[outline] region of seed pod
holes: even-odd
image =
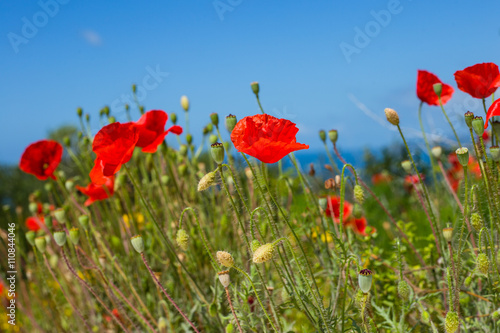
[[[34,240],[36,248],[43,254],[45,252],[46,248],[46,238],[43,236],[39,237],[38,237]]]
[[[226,288],[228,287],[230,283],[230,279],[229,270],[224,271],[218,272],[218,277],[220,282],[224,288]]]
[[[324,130],[320,130],[319,133],[320,140],[325,143],[326,141],[326,132]]]
[[[330,141],[334,144],[337,142],[338,138],[338,131],[335,129],[331,129],[333,130],[328,131],[328,136]]]
[[[210,116],[211,121],[214,126],[218,127],[219,121],[219,117],[217,113],[211,113]]]
[[[88,229],[89,223],[89,217],[86,215],[80,215],[78,219],[81,226],[86,230]]]
[[[215,143],[211,145],[211,154],[214,160],[217,164],[222,164],[224,160],[224,147],[222,143]]]
[[[253,92],[256,96],[258,96],[260,89],[259,83],[257,82],[252,82],[251,84],[251,88]]]
[[[371,270],[367,269],[363,269],[359,272],[358,277],[358,281],[359,287],[362,291],[365,294],[369,292],[371,288],[373,274]]]
[[[456,150],[457,157],[460,163],[463,167],[466,167],[468,165],[469,161],[469,155],[468,148],[464,147],[461,147]]]
[[[453,233],[453,229],[452,227],[448,227],[443,229],[443,235],[445,239],[448,243],[451,242]]]
[[[64,209],[65,208],[60,208],[54,211],[54,215],[56,219],[59,223],[65,224],[67,221],[66,213]]]
[[[57,245],[61,247],[65,245],[67,238],[66,233],[63,231],[56,231],[58,232],[54,232],[53,236],[55,241]]]
[[[28,231],[25,236],[26,236],[26,238],[28,242],[31,246],[35,246],[35,239],[36,235],[34,231]]]
[[[232,131],[236,125],[237,123],[237,119],[235,115],[229,114],[231,115],[226,116],[225,124],[226,128],[229,133],[232,133]]]
[[[79,229],[77,228],[72,228],[69,232],[69,237],[71,241],[74,245],[77,245],[79,241],[79,235],[80,237]]]
[[[472,127],[472,121],[474,117],[474,114],[472,112],[468,111],[464,114],[464,117],[466,124],[470,130]]]

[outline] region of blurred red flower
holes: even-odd
[[[447,169],[446,174],[452,188],[455,192],[457,191],[460,183],[464,176],[463,168],[461,164],[459,163],[458,158],[455,153],[448,154],[448,160],[451,166]],[[481,172],[480,167],[477,161],[471,156],[469,156],[469,160],[468,169],[471,175],[473,175],[477,179],[481,177]]]
[[[346,222],[346,225],[350,226],[356,233],[363,236],[367,236],[366,232],[367,222],[367,221],[365,217],[357,218],[353,218]]]
[[[50,177],[55,179],[54,172],[58,166],[62,158],[63,148],[58,142],[51,140],[42,140],[31,144],[26,148],[22,155],[20,162],[20,169],[25,172],[36,176],[40,180],[45,180]]]
[[[28,217],[25,222],[26,225],[28,229],[36,232],[36,231],[40,230],[42,223],[44,223],[44,221],[43,217],[37,218],[39,217]]]
[[[76,188],[82,192],[85,195],[89,197],[85,202],[85,206],[89,206],[94,202],[99,200],[103,200],[113,195],[114,191],[114,176],[106,177],[106,181],[105,181],[104,185],[100,185],[93,183],[89,183],[86,187],[78,186],[77,184]]]
[[[153,153],[157,151],[157,147],[162,143],[166,135],[170,132],[178,135],[182,134],[182,127],[175,125],[165,131],[164,128],[168,118],[168,114],[161,110],[151,110],[142,115],[140,119],[135,124],[138,130],[139,137],[136,146],[142,148],[142,151],[146,153]]]
[[[373,185],[377,185],[385,183],[388,183],[393,179],[387,171],[383,171],[380,173],[374,174],[372,177],[372,181]]]
[[[459,89],[467,93],[473,97],[482,99],[487,97],[494,93],[500,85],[500,74],[498,66],[493,63],[481,63],[466,68],[463,70],[455,72],[454,76]]]
[[[336,223],[340,223],[340,197],[336,196],[329,196],[327,199],[327,206],[325,210],[325,215],[328,217],[332,217],[332,213],[333,214],[333,218]],[[343,219],[344,223],[350,218],[353,208],[352,204],[347,201],[344,200]]]
[[[436,83],[442,83],[441,102],[443,105],[446,104],[449,99],[451,99],[454,89],[449,85],[443,83],[441,81],[437,76],[427,71],[422,70],[418,70],[417,83],[417,95],[420,100],[430,105],[434,105],[439,106],[439,99],[437,95],[434,91],[433,85]]]
[[[297,143],[295,138],[298,129],[294,123],[285,119],[281,119],[265,114],[260,114],[253,116],[245,117],[237,123],[231,134],[231,139],[235,147],[238,151],[252,156],[265,163],[275,163],[291,152],[304,149],[309,149],[308,145]]]
[[[120,170],[121,166],[129,161],[132,156],[135,146],[139,138],[138,129],[133,123],[127,123],[123,124],[116,122],[103,127],[97,134],[94,139],[92,148],[97,157],[93,168],[90,173],[90,177],[93,183],[100,185],[106,183],[108,177],[112,176]]]
[[[416,175],[406,175],[404,180],[406,185],[418,184],[419,182],[419,180],[418,175],[414,174]],[[422,179],[423,181],[423,175],[421,175]]]
[[[496,101],[492,103],[487,112],[487,116],[486,116],[484,128],[486,129],[488,127],[489,119],[495,116],[500,116],[500,99],[497,99]]]

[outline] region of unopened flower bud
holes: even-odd
[[[405,280],[400,280],[397,287],[399,297],[405,301],[407,301],[409,298],[411,290],[409,285],[408,284]]]
[[[258,96],[260,89],[259,83],[257,82],[252,82],[251,84],[251,88],[253,92],[256,96]]]
[[[46,238],[43,236],[39,237],[36,237],[34,241],[35,243],[35,245],[39,252],[44,253],[46,249]]]
[[[181,164],[180,166],[179,164],[178,171],[180,176],[182,176],[186,175],[187,171],[187,165],[185,164]]]
[[[436,146],[431,149],[431,151],[432,155],[437,159],[439,159],[441,157],[442,153],[442,147],[440,146]]]
[[[499,162],[500,160],[500,147],[498,146],[492,146],[489,148],[491,157],[494,162]]]
[[[337,142],[338,138],[338,131],[335,129],[331,129],[333,130],[329,130],[328,133],[329,140],[334,144]]]
[[[139,253],[143,253],[145,248],[144,246],[144,242],[142,236],[138,235],[131,237],[131,242],[134,249]]]
[[[67,238],[66,233],[63,231],[56,231],[58,232],[54,232],[53,236],[55,241],[57,245],[61,247],[65,245]]]
[[[442,83],[438,83],[440,82],[433,84],[433,89],[437,96],[440,97],[441,97],[442,89]]]
[[[359,204],[362,204],[364,201],[364,193],[363,189],[360,185],[356,184],[353,191],[354,192],[354,196],[356,200]]]
[[[87,230],[89,225],[89,217],[86,215],[82,215],[78,218],[80,225],[84,228],[82,229]]]
[[[273,243],[268,243],[261,246],[254,251],[253,256],[253,262],[256,263],[263,263],[268,261],[271,260],[274,254],[275,247]]]
[[[217,113],[211,113],[210,116],[211,121],[214,126],[218,127],[219,121],[219,117]]]
[[[179,155],[184,157],[187,156],[188,150],[188,149],[187,145],[183,144],[182,143],[179,147]],[[148,156],[150,156],[149,154]]]
[[[217,259],[220,264],[224,266],[229,268],[234,266],[234,260],[231,254],[225,251],[218,251],[216,254]]]
[[[111,124],[116,122],[116,118],[114,116],[110,116],[109,118],[108,116],[108,123]]]
[[[476,212],[475,212],[471,214],[471,223],[475,230],[479,232],[483,226],[483,222],[482,218],[480,214]]]
[[[202,177],[198,184],[198,191],[203,191],[215,184],[216,173],[212,171],[212,172],[207,173],[206,175]]]
[[[224,148],[222,143],[218,143],[218,142],[211,145],[211,154],[214,160],[217,164],[222,164],[224,160]]]
[[[412,172],[412,163],[408,160],[406,160],[401,163],[401,165],[402,167],[406,173],[411,174]]]
[[[371,288],[373,274],[371,270],[367,269],[363,269],[359,272],[358,277],[358,281],[359,287],[364,294],[365,292],[365,294],[369,292]]]
[[[321,140],[321,141],[325,143],[326,141],[326,132],[324,130],[320,130],[319,132],[319,136]]]
[[[224,271],[218,272],[218,277],[220,282],[224,288],[226,288],[228,287],[230,283],[230,279],[229,270]]]
[[[78,117],[82,117],[83,113],[83,109],[80,107],[77,108],[77,113]]]
[[[175,125],[177,122],[177,114],[172,112],[170,115],[170,119],[173,124]]]
[[[71,241],[74,245],[77,245],[79,241],[79,235],[80,237],[79,229],[77,228],[71,228],[69,232],[69,237]]]
[[[234,128],[235,127],[237,123],[237,117],[231,114],[227,116],[226,115],[225,125],[228,132],[231,133]]]
[[[398,126],[399,124],[399,117],[398,113],[394,110],[390,108],[385,108],[385,110],[384,110],[387,120],[393,125]]]
[[[186,134],[186,141],[188,145],[191,145],[193,141],[193,137],[192,134]]]
[[[59,223],[65,224],[67,221],[66,213],[64,208],[59,208],[54,211],[54,215],[56,219]]]
[[[487,255],[483,253],[480,253],[477,258],[477,263],[476,261],[478,271],[482,273],[483,274],[487,275],[489,270],[489,260]]]
[[[465,147],[461,147],[456,150],[456,152],[458,160],[463,167],[465,167],[468,165],[469,161],[469,153],[467,148]]]
[[[35,202],[30,202],[28,207],[30,212],[33,214],[37,214],[38,210],[38,204]]]
[[[189,110],[190,104],[188,99],[187,96],[183,95],[180,100],[181,107],[187,112]]]
[[[35,241],[36,233],[33,231],[28,231],[25,236],[26,236],[26,238],[28,242],[31,246],[33,246],[35,245]]]
[[[176,237],[176,241],[179,247],[184,251],[186,251],[188,247],[188,244],[189,236],[185,230],[183,229],[179,229],[177,232]]]
[[[472,121],[472,127],[474,131],[477,135],[481,137],[483,135],[484,131],[484,121],[482,117],[480,116],[475,116],[473,120]]]
[[[209,137],[209,142],[210,144],[214,144],[217,143],[218,139],[218,136],[214,134],[211,134]]]
[[[459,324],[459,319],[458,314],[454,311],[449,311],[446,316],[445,323],[445,332],[448,333],[454,333],[458,330]]]

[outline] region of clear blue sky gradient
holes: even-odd
[[[438,75],[444,82],[456,87],[453,75],[455,71],[480,62],[500,62],[500,1],[487,1],[463,4],[456,1],[356,1],[288,1],[236,0],[206,1],[127,1],[65,0],[53,17],[41,15],[42,7],[35,1],[0,1],[0,78],[1,84],[0,163],[17,163],[24,149],[29,143],[44,138],[49,130],[64,124],[79,124],[75,109],[80,106],[91,115],[94,133],[99,129],[98,112],[105,105],[115,105],[111,111],[120,120],[125,120],[119,97],[129,94],[132,82],[141,86],[149,71],[158,68],[169,76],[146,82],[150,88],[142,102],[147,108],[179,113],[183,125],[183,112],[179,103],[180,96],[186,94],[191,100],[191,128],[196,141],[200,140],[202,127],[207,123],[211,112],[218,112],[222,120],[229,112],[241,117],[260,113],[249,85],[253,81],[260,81],[262,103],[268,113],[295,121],[299,128],[298,141],[311,145],[311,149],[319,149],[318,129],[339,129],[339,145],[345,149],[365,147],[377,148],[397,140],[397,133],[386,124],[382,109],[390,106],[398,111],[409,137],[418,138],[417,100],[415,90],[417,69],[426,69]],[[457,90],[447,109],[459,130],[463,128],[461,115],[468,109],[483,114],[481,104]],[[426,130],[449,139],[453,137],[439,108],[426,106],[423,111]],[[23,25],[34,20],[41,26],[20,44],[16,53],[11,41],[13,34],[23,38]],[[377,25],[371,12],[394,9],[390,18]],[[347,60],[341,48],[342,42],[358,48]],[[355,40],[357,32],[367,30],[369,40]],[[133,118],[138,120],[139,112],[133,108]]]

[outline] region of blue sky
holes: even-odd
[[[455,71],[480,62],[500,62],[500,22],[497,17],[500,7],[499,1],[466,2],[402,1],[357,1],[355,6],[349,1],[281,1],[241,0],[201,1],[129,1],[61,0],[23,1],[5,0],[0,3],[0,95],[2,120],[0,124],[0,163],[16,163],[28,143],[44,138],[49,130],[65,124],[78,124],[75,109],[80,106],[92,116],[94,132],[99,129],[98,112],[104,105],[110,105],[118,120],[124,120],[122,96],[129,94],[132,82],[149,88],[141,102],[149,109],[159,109],[184,115],[179,103],[180,96],[186,94],[191,100],[191,128],[196,141],[201,138],[201,129],[209,120],[210,112],[219,112],[221,119],[230,112],[239,118],[259,112],[249,85],[253,81],[260,81],[262,103],[268,113],[295,121],[299,128],[298,141],[319,149],[318,129],[339,129],[339,146],[345,149],[368,147],[376,148],[398,140],[397,133],[386,125],[383,113],[385,106],[399,111],[402,125],[410,138],[418,139],[417,100],[415,90],[417,69],[426,69],[438,75],[444,82],[456,87],[453,75]],[[458,129],[463,128],[461,115],[468,109],[482,114],[481,104],[457,90],[447,109]],[[438,138],[453,138],[438,107],[424,107],[425,127]],[[137,110],[131,110],[135,120],[140,116]],[[346,44],[349,51],[356,51],[346,56]]]

